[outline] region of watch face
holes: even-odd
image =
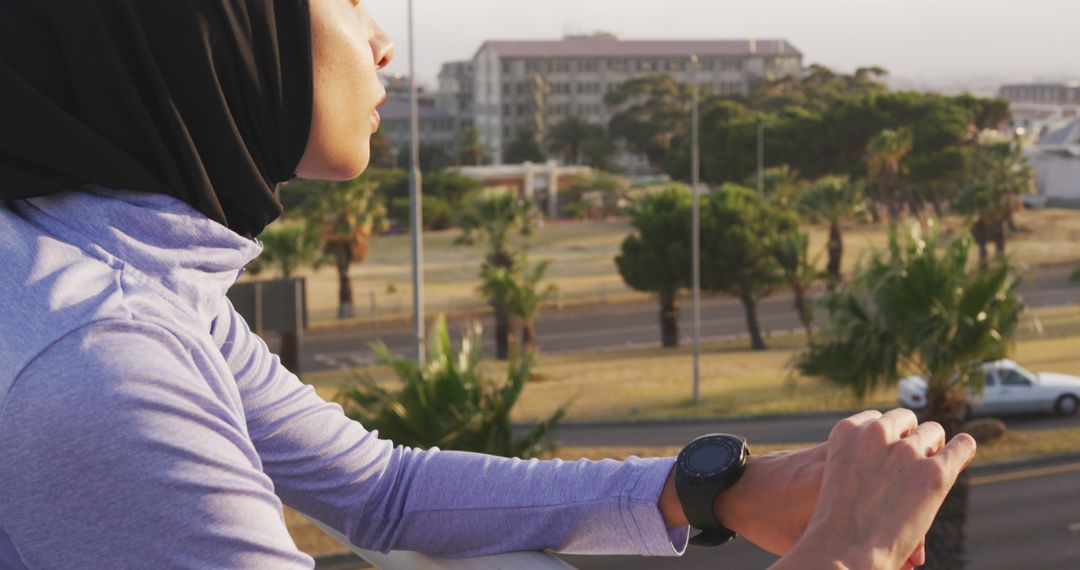
[[[732,454],[732,450],[726,445],[713,445],[703,447],[696,450],[689,457],[689,465],[693,470],[701,472],[712,472],[720,470],[730,464],[733,459]]]
[[[680,458],[680,462],[690,477],[706,478],[729,470],[740,460],[743,447],[742,440],[731,436],[718,435],[714,436],[704,436],[696,440],[687,446]]]

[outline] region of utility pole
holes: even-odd
[[[764,197],[764,133],[765,125],[763,121],[758,121],[757,126],[757,192],[760,197]]]
[[[692,109],[692,204],[692,268],[693,352],[693,395],[692,400],[695,405],[700,403],[700,348],[701,328],[700,241],[700,193],[699,104],[698,68],[700,60],[696,54],[690,57],[691,71]]]
[[[411,99],[411,165],[409,181],[411,250],[412,256],[413,320],[417,361],[423,365],[425,358],[425,331],[423,283],[422,202],[422,180],[419,157],[420,149],[420,134],[418,92],[415,67],[415,56],[413,0],[408,1],[408,11],[409,72]]]

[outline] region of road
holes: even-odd
[[[1080,464],[1072,461],[1033,467],[973,468],[971,501],[967,530],[968,568],[983,570],[1058,570],[1080,568]],[[568,563],[581,570],[640,570],[665,569],[688,570],[726,568],[744,570],[763,569],[777,559],[742,539],[720,548],[690,547],[685,555],[679,558],[649,558],[622,556],[562,556]],[[320,564],[319,568],[342,570],[368,567],[361,562],[340,562],[333,565]]]
[[[548,311],[542,314],[537,323],[538,333],[545,353],[551,354],[660,343],[656,306],[649,303],[633,304],[579,308],[562,312]],[[369,347],[378,337],[397,354],[412,353],[411,325],[404,324],[379,326],[376,337],[375,327],[369,325],[343,330],[305,332],[302,348],[301,371],[312,372],[360,365],[372,362],[373,354]],[[1070,266],[1044,266],[1033,269],[1020,290],[1031,305],[1036,307],[1070,304],[1080,301],[1080,289],[1069,284]],[[738,301],[725,297],[704,299],[702,313],[702,334],[704,340],[711,341],[745,335],[746,328],[743,310]],[[793,309],[790,294],[770,296],[759,306],[759,318],[763,330],[783,333],[799,330],[800,325]],[[691,315],[687,304],[681,318],[682,330],[689,331]],[[451,331],[463,331],[465,320],[460,319],[450,322]],[[491,330],[490,316],[480,318],[486,330]]]
[[[752,443],[814,443],[826,440],[833,425],[850,414],[839,412],[790,416],[709,419],[688,421],[620,422],[585,424],[560,424],[554,437],[561,446],[614,446],[631,444],[637,446],[682,446],[701,434],[710,433],[733,433],[747,438]],[[1030,430],[1072,428],[1080,428],[1080,416],[1064,417],[1045,415],[1032,415],[1005,418],[1007,427],[1012,430]]]

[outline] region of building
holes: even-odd
[[[434,94],[436,106],[447,113],[459,119],[462,128],[472,124],[472,116],[474,97],[474,88],[473,65],[472,61],[457,61],[444,63],[438,77],[438,88]]]
[[[1035,170],[1039,196],[1039,201],[1049,206],[1066,207],[1080,207],[1080,118],[1071,121],[1061,128],[1048,132],[1042,136],[1028,156]]]
[[[671,74],[688,83],[691,76],[690,55],[697,55],[700,61],[698,83],[720,94],[748,94],[755,81],[772,79],[798,73],[802,67],[802,53],[785,40],[708,40],[702,41],[624,40],[608,33],[587,36],[569,36],[561,40],[543,41],[487,41],[480,47],[473,60],[473,111],[476,129],[496,163],[501,163],[504,148],[513,138],[520,127],[543,124],[546,128],[569,116],[577,116],[598,124],[607,124],[612,113],[603,102],[606,94],[628,80],[652,74]]]
[[[465,176],[477,180],[485,190],[513,192],[522,199],[530,201],[549,218],[554,219],[559,216],[559,193],[572,183],[573,176],[591,175],[593,171],[590,167],[576,166],[560,166],[553,159],[544,164],[527,163],[516,165],[494,165],[458,167],[451,170]]]
[[[1003,85],[997,96],[1008,101],[1013,118],[1014,127],[1024,128],[1029,132],[1036,132],[1045,125],[1080,116],[1080,82],[1070,83],[1035,83]]]
[[[419,110],[420,126],[420,138],[423,149],[429,152],[436,149],[444,154],[448,158],[454,157],[457,151],[458,136],[457,121],[452,115],[438,108],[430,98],[420,98]],[[378,109],[382,120],[380,130],[389,140],[394,152],[394,164],[401,164],[410,151],[411,117],[411,103],[409,99],[389,98]]]

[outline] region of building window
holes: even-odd
[[[623,59],[612,59],[608,61],[608,70],[618,72],[623,72],[627,71],[627,61]]]

